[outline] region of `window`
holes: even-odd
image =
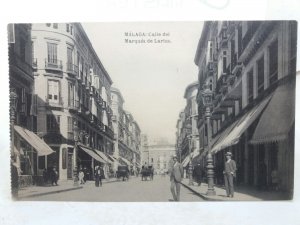
[[[73,35],[73,27],[74,26],[70,25],[70,34]]]
[[[259,61],[258,59],[257,66],[257,71],[258,87],[258,95],[261,94],[264,90],[264,57],[262,57]]]
[[[59,103],[59,96],[60,90],[59,85],[59,81],[55,80],[48,80],[48,101],[53,103]]]
[[[72,71],[73,70],[72,65],[73,67],[73,49],[71,47],[67,47],[67,67],[68,71]]]
[[[47,43],[47,47],[48,55],[47,53],[48,59],[48,63],[54,64],[57,65],[57,44],[53,43]]]
[[[269,58],[270,56],[269,63],[269,80],[270,86],[278,80],[278,41],[276,40],[270,45],[269,50]]]
[[[51,26],[51,23],[46,23],[46,26],[49,27]]]
[[[63,148],[62,151],[62,169],[66,169],[67,168],[67,164],[68,152],[67,148]]]
[[[53,23],[53,28],[57,29],[58,27],[58,23]]]
[[[74,96],[75,92],[74,89],[74,85],[73,83],[69,83],[68,86],[68,103],[69,107],[74,107]]]
[[[248,93],[247,93],[248,95],[248,103],[251,103],[253,100],[253,68],[249,73],[248,71],[247,77],[247,81],[248,89],[247,87]]]
[[[51,115],[47,115],[47,132],[59,132],[60,130],[60,116]]]
[[[68,24],[66,24],[66,32],[68,32],[69,34],[70,30],[70,25]]]

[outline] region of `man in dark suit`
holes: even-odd
[[[236,175],[236,165],[235,161],[231,159],[232,155],[232,153],[231,152],[227,152],[225,156],[226,156],[226,162],[225,162],[223,174],[224,174],[224,179],[227,196],[228,197],[234,197],[234,187],[233,180]]]
[[[178,162],[176,154],[175,156],[174,154],[173,159],[174,163],[171,168],[170,171],[171,190],[171,192],[173,196],[174,201],[179,201],[180,199],[180,182],[182,181],[183,173],[183,166]],[[176,188],[176,192],[175,190]]]

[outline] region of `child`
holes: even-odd
[[[80,170],[79,174],[79,178],[80,184],[84,184],[85,183],[84,178],[84,174],[82,170]]]

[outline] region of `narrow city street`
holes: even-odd
[[[96,188],[93,182],[87,182],[82,189],[71,191],[54,194],[47,195],[23,199],[23,200],[28,201],[78,201],[101,202],[165,202],[172,201],[172,196],[170,190],[170,185],[169,176],[162,177],[158,175],[154,177],[154,181],[141,181],[141,177],[134,177],[127,181],[119,181],[107,183],[104,183],[102,187]],[[202,199],[181,185],[181,201],[185,202],[189,202],[202,201]]]

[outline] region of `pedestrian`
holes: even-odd
[[[99,187],[100,177],[100,169],[98,165],[95,167],[95,186],[98,187]]]
[[[234,196],[234,187],[233,180],[235,176],[236,178],[236,165],[235,161],[230,158],[232,158],[232,154],[231,152],[227,152],[225,156],[226,156],[226,161],[224,167],[223,173],[224,175],[224,179],[226,191],[227,197],[229,197],[233,198]]]
[[[84,178],[85,176],[84,172],[81,170],[79,172],[79,178],[80,184],[84,184],[85,182]]]
[[[58,183],[57,185],[58,177],[58,171],[57,171],[55,166],[54,166],[51,172],[51,182],[53,186],[55,184],[57,187]]]
[[[104,170],[102,166],[100,166],[99,171],[100,169],[100,174],[99,178],[100,186],[102,186],[102,179],[105,179]]]
[[[202,175],[202,171],[200,163],[198,163],[194,168],[193,175],[195,176],[193,176],[195,180],[198,184],[199,187],[201,184]]]
[[[179,163],[176,155],[175,154],[172,158],[174,163],[171,168],[170,170],[171,192],[173,196],[174,201],[180,201],[180,186],[181,186],[180,182],[182,181],[183,175],[183,167],[181,163]]]

